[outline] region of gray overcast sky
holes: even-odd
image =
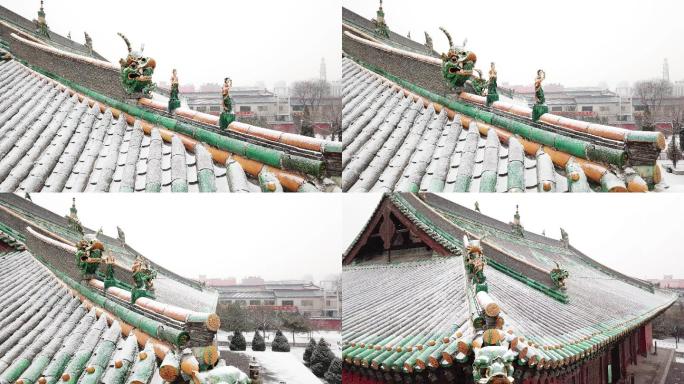
[[[650,194],[547,194],[543,195],[535,194],[444,194],[440,196],[472,209],[475,201],[479,202],[482,213],[505,222],[512,221],[516,204],[520,205],[521,222],[526,229],[539,234],[545,229],[548,237],[560,239],[560,226],[567,231],[572,245],[594,259],[628,275],[641,278],[661,278],[665,274],[671,274],[684,279],[684,264],[681,220],[684,216],[684,195]],[[371,214],[381,196],[376,194],[346,194],[344,205],[343,243],[347,245],[352,241]]]
[[[224,77],[230,76],[236,86],[251,85],[258,81],[265,81],[269,86],[280,80],[290,82],[318,77],[321,58],[326,57],[328,80],[340,79],[341,75],[340,61],[341,43],[340,35],[341,15],[339,1],[302,0],[290,1],[268,0],[230,1],[196,0],[192,1],[169,0],[165,1],[110,0],[45,0],[46,19],[51,29],[65,36],[70,31],[74,40],[84,43],[83,31],[87,31],[92,38],[95,50],[116,64],[126,53],[126,46],[116,32],[124,32],[136,50],[144,43],[146,54],[155,58],[158,64],[154,81],[169,81],[172,68],[177,68],[181,83],[222,82]],[[40,0],[1,0],[2,5],[32,21],[36,17]]]
[[[558,1],[536,0],[495,0],[479,3],[469,3],[447,0],[423,0],[418,3],[402,0],[384,0],[387,25],[396,32],[405,35],[410,31],[414,41],[424,42],[424,30],[432,36],[437,52],[445,52],[448,48],[447,39],[437,27],[445,26],[457,43],[468,37],[467,48],[477,53],[478,67],[487,71],[492,60],[497,64],[499,84],[506,82],[513,84],[532,84],[537,68],[545,69],[548,83],[562,83],[567,86],[595,85],[605,81],[612,87],[623,80],[628,82],[662,76],[663,58],[669,58],[671,80],[684,80],[684,51],[680,42],[684,34],[684,3],[676,0],[630,0],[616,1],[586,0]],[[375,16],[378,1],[360,0],[341,0],[344,6],[370,19]]]
[[[311,274],[316,282],[341,272],[340,256],[344,249],[339,228],[342,217],[341,194],[307,194],[303,196],[260,196],[245,194],[156,194],[80,194],[76,196],[79,217],[86,226],[95,230],[102,226],[105,234],[117,238],[117,224],[125,231],[127,243],[150,259],[183,276],[195,278],[202,274],[212,277],[233,277],[260,276],[266,279],[298,279]],[[61,215],[68,214],[73,194],[36,193],[31,195],[34,202]]]

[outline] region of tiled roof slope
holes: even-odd
[[[578,192],[582,191],[639,192],[661,189],[662,175],[656,160],[666,145],[663,133],[631,130],[567,118],[546,112],[535,120],[531,108],[502,96],[500,100],[487,105],[485,97],[474,94],[472,89],[455,89],[445,81],[442,72],[442,60],[434,55],[417,52],[343,25],[343,177],[343,190],[422,191],[477,191],[500,192],[509,191]]]
[[[218,117],[180,108],[170,115],[165,104],[126,93],[120,82],[120,70],[118,65],[61,50],[12,32],[8,49],[17,59],[7,61],[4,54],[7,44],[0,46],[5,61],[0,62],[0,150],[3,160],[0,164],[0,191],[61,191],[230,192],[335,191],[339,189],[334,180],[327,177],[340,174],[341,145],[337,143],[234,122],[227,131],[218,128]]]
[[[49,39],[34,31],[36,28],[35,23],[16,13],[0,5],[0,20],[10,24],[13,28],[17,28],[33,37],[58,48],[70,51],[75,53],[89,55],[91,54],[90,50],[85,45],[78,43],[51,30]],[[5,40],[9,40],[8,36],[10,32],[15,32],[10,28],[0,26],[0,39],[5,38]],[[93,51],[91,56],[101,60],[106,60],[98,53]]]
[[[348,9],[343,6],[342,11],[343,29],[345,26],[357,29],[375,38],[384,42],[384,43],[428,55],[436,55],[436,53],[423,44],[422,44],[392,31],[389,31],[389,39],[374,33],[375,29],[375,25],[369,20]]]
[[[208,147],[200,143],[194,146],[194,152],[187,151],[184,137],[156,127],[147,132],[139,119],[130,125],[123,114],[116,119],[108,106],[69,94],[61,85],[38,74],[16,61],[0,62],[0,134],[0,191],[68,191],[75,192],[108,191],[112,192],[125,191],[180,191],[257,192],[261,190],[256,180],[248,177],[240,164],[229,157],[225,164],[214,161]]]
[[[0,384],[46,382],[117,383],[130,382],[138,371],[144,383],[162,383],[152,345],[149,343],[140,348],[135,332],[123,332],[119,321],[109,321],[107,315],[88,304],[82,303],[71,291],[28,252],[9,252],[0,256],[0,366]]]
[[[73,244],[80,240],[81,236],[70,228],[66,219],[44,208],[13,194],[0,194],[0,223],[10,227],[16,232],[27,238],[27,226],[47,234],[57,235],[66,242]],[[150,265],[158,271],[159,278],[155,282],[157,298],[162,301],[179,305],[192,310],[212,312],[216,310],[218,298],[218,292],[213,289],[202,286],[195,281],[179,275],[150,260]],[[142,256],[134,249],[118,240],[102,234],[97,236],[122,265],[130,267],[137,256]],[[88,233],[96,233],[85,226],[84,231]]]
[[[582,183],[568,183],[568,179],[557,171],[548,155],[541,151],[536,157],[527,155],[520,141],[513,137],[503,144],[493,129],[486,134],[463,127],[459,118],[449,118],[445,109],[438,113],[433,102],[424,107],[422,99],[417,101],[380,76],[345,58],[343,62],[343,144],[343,190],[348,191],[370,191],[374,192],[409,191],[449,192],[453,191],[526,192],[544,191],[544,182],[551,182],[553,192],[589,191],[585,176]]]
[[[436,196],[396,194],[385,197],[380,204],[389,203],[401,207],[416,224],[451,234],[454,240],[458,234],[481,238],[489,263],[485,268],[490,296],[499,304],[506,319],[503,329],[512,331],[535,348],[544,362],[539,368],[557,368],[575,361],[611,341],[618,335],[642,325],[674,302],[676,296],[669,292],[651,288],[598,264],[572,247],[565,248],[557,241],[527,232],[515,238],[515,231],[505,229],[505,224],[454,204],[449,205]],[[464,266],[462,257],[457,253],[450,256],[435,255],[417,260],[389,263],[359,261],[343,267],[343,281],[345,316],[343,323],[344,346],[343,357],[351,364],[401,372],[424,369],[429,359],[432,367],[451,364],[451,360],[444,360],[443,351],[457,351],[458,342],[471,342],[466,338],[472,328],[464,287]],[[566,302],[560,301],[531,284],[538,270],[549,270],[557,262],[568,271]],[[523,260],[510,265],[529,266],[513,272],[495,267],[489,253],[492,244],[510,258]]]

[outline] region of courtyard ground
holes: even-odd
[[[248,373],[249,362],[252,357],[256,358],[261,367],[261,373],[264,384],[321,384],[326,382],[314,375],[303,363],[303,355],[309,341],[309,337],[313,337],[317,341],[321,338],[325,339],[336,356],[341,358],[341,333],[334,331],[315,331],[310,334],[305,333],[295,334],[295,340],[293,344],[292,333],[283,333],[287,337],[291,348],[289,353],[275,352],[270,351],[270,344],[276,332],[269,332],[264,335],[267,347],[267,351],[261,352],[251,351],[251,341],[255,332],[247,332],[243,333],[247,342],[247,351],[231,352],[229,348],[229,338],[232,334],[231,332],[219,331],[217,336],[219,349],[221,357],[225,359],[227,364],[236,366]]]

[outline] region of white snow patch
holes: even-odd
[[[321,384],[323,381],[318,378],[305,366],[301,363],[301,359],[290,353],[274,352],[270,351],[260,352],[256,352],[249,349],[240,353],[256,358],[263,370],[268,371],[278,376],[277,380],[267,379],[264,374],[264,384]]]

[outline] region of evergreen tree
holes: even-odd
[[[328,384],[342,384],[342,361],[338,358],[334,358],[332,362],[329,367],[328,371],[325,373],[324,377]]]
[[[240,330],[235,330],[229,346],[231,351],[245,351],[246,349],[246,341]]]
[[[272,342],[272,351],[277,352],[289,352],[290,350],[290,346],[287,339],[280,330],[277,330],[276,334]]]
[[[252,341],[252,350],[255,351],[265,351],[266,347],[264,339],[258,330],[256,330]]]
[[[301,121],[300,130],[300,135],[306,136],[313,137],[315,136],[314,131],[314,127],[311,121],[311,114],[308,105],[304,107],[303,114]]]
[[[321,338],[318,343],[311,355],[310,368],[315,375],[319,377],[323,377],[328,370],[330,365],[332,361],[335,357],[325,340]]]
[[[303,359],[305,363],[306,366],[310,366],[311,358],[312,353],[316,346],[317,345],[315,339],[311,338],[304,352]]]

